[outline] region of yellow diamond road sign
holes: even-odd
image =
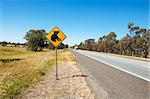
[[[66,36],[58,27],[54,27],[49,33],[47,36],[47,39],[56,47],[60,45],[62,41],[66,38]]]

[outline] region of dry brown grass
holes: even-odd
[[[39,80],[41,76],[48,72],[51,69],[55,62],[55,51],[45,50],[42,52],[29,52],[24,48],[18,48],[4,47],[0,47],[0,59],[4,60],[17,59],[23,59],[21,60],[14,61],[8,62],[0,62],[0,98],[12,98],[14,97],[26,88],[32,83],[33,83]],[[58,50],[58,60],[61,61],[74,61],[75,59],[74,55],[67,49],[63,49],[65,50]]]

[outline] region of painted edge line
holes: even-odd
[[[113,56],[115,57],[123,58],[128,59],[134,60],[135,61],[139,61],[146,62],[150,63],[150,61],[147,61],[139,60],[131,58],[118,56]],[[88,52],[92,52],[96,54],[101,54],[101,53],[93,51],[86,51]],[[149,69],[150,67],[150,66],[147,66],[143,65],[142,67]],[[106,55],[108,56],[112,56],[113,55]],[[78,51],[82,51],[84,50],[80,50]],[[103,52],[102,54],[104,54]],[[106,54],[107,54],[107,53],[106,52]]]
[[[126,70],[113,65],[106,62],[101,61],[91,56],[89,56],[85,54],[81,53],[77,51],[74,52],[76,52],[83,55],[93,59],[97,61],[101,62],[112,67],[127,73],[142,79],[147,81],[150,82],[150,79],[148,79],[133,73]]]

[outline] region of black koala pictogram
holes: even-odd
[[[51,40],[55,42],[56,42],[56,40],[60,41],[61,40],[58,36],[59,31],[54,31],[54,33],[51,37]]]

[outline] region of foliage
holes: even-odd
[[[5,41],[1,42],[0,43],[2,46],[5,46],[9,43]]]
[[[107,35],[103,36],[98,39],[98,42],[95,42],[94,39],[88,39],[83,42],[80,43],[78,47],[79,49],[88,50],[98,51],[100,52],[113,53],[117,54],[134,56],[147,58],[148,57],[150,48],[149,49],[150,43],[150,28],[149,30],[144,28],[140,28],[139,26],[134,26],[134,23],[132,22],[131,21],[128,25],[129,33],[130,34],[128,34],[119,40],[116,39],[116,35],[117,36],[115,32],[111,32]]]
[[[18,43],[20,42],[16,43],[12,42],[2,41],[1,43],[0,41],[0,45],[3,46],[12,46],[16,47],[23,46],[21,47],[25,46],[25,43]]]
[[[63,43],[62,43],[56,48],[59,49],[63,49],[68,48],[68,45]],[[55,48],[55,46],[53,46],[50,42],[49,45],[47,47],[52,50],[56,49]]]
[[[41,51],[44,46],[45,35],[44,37],[45,33],[46,35],[45,30],[30,30],[26,33],[25,38],[27,41],[27,46],[29,50],[34,51]]]

